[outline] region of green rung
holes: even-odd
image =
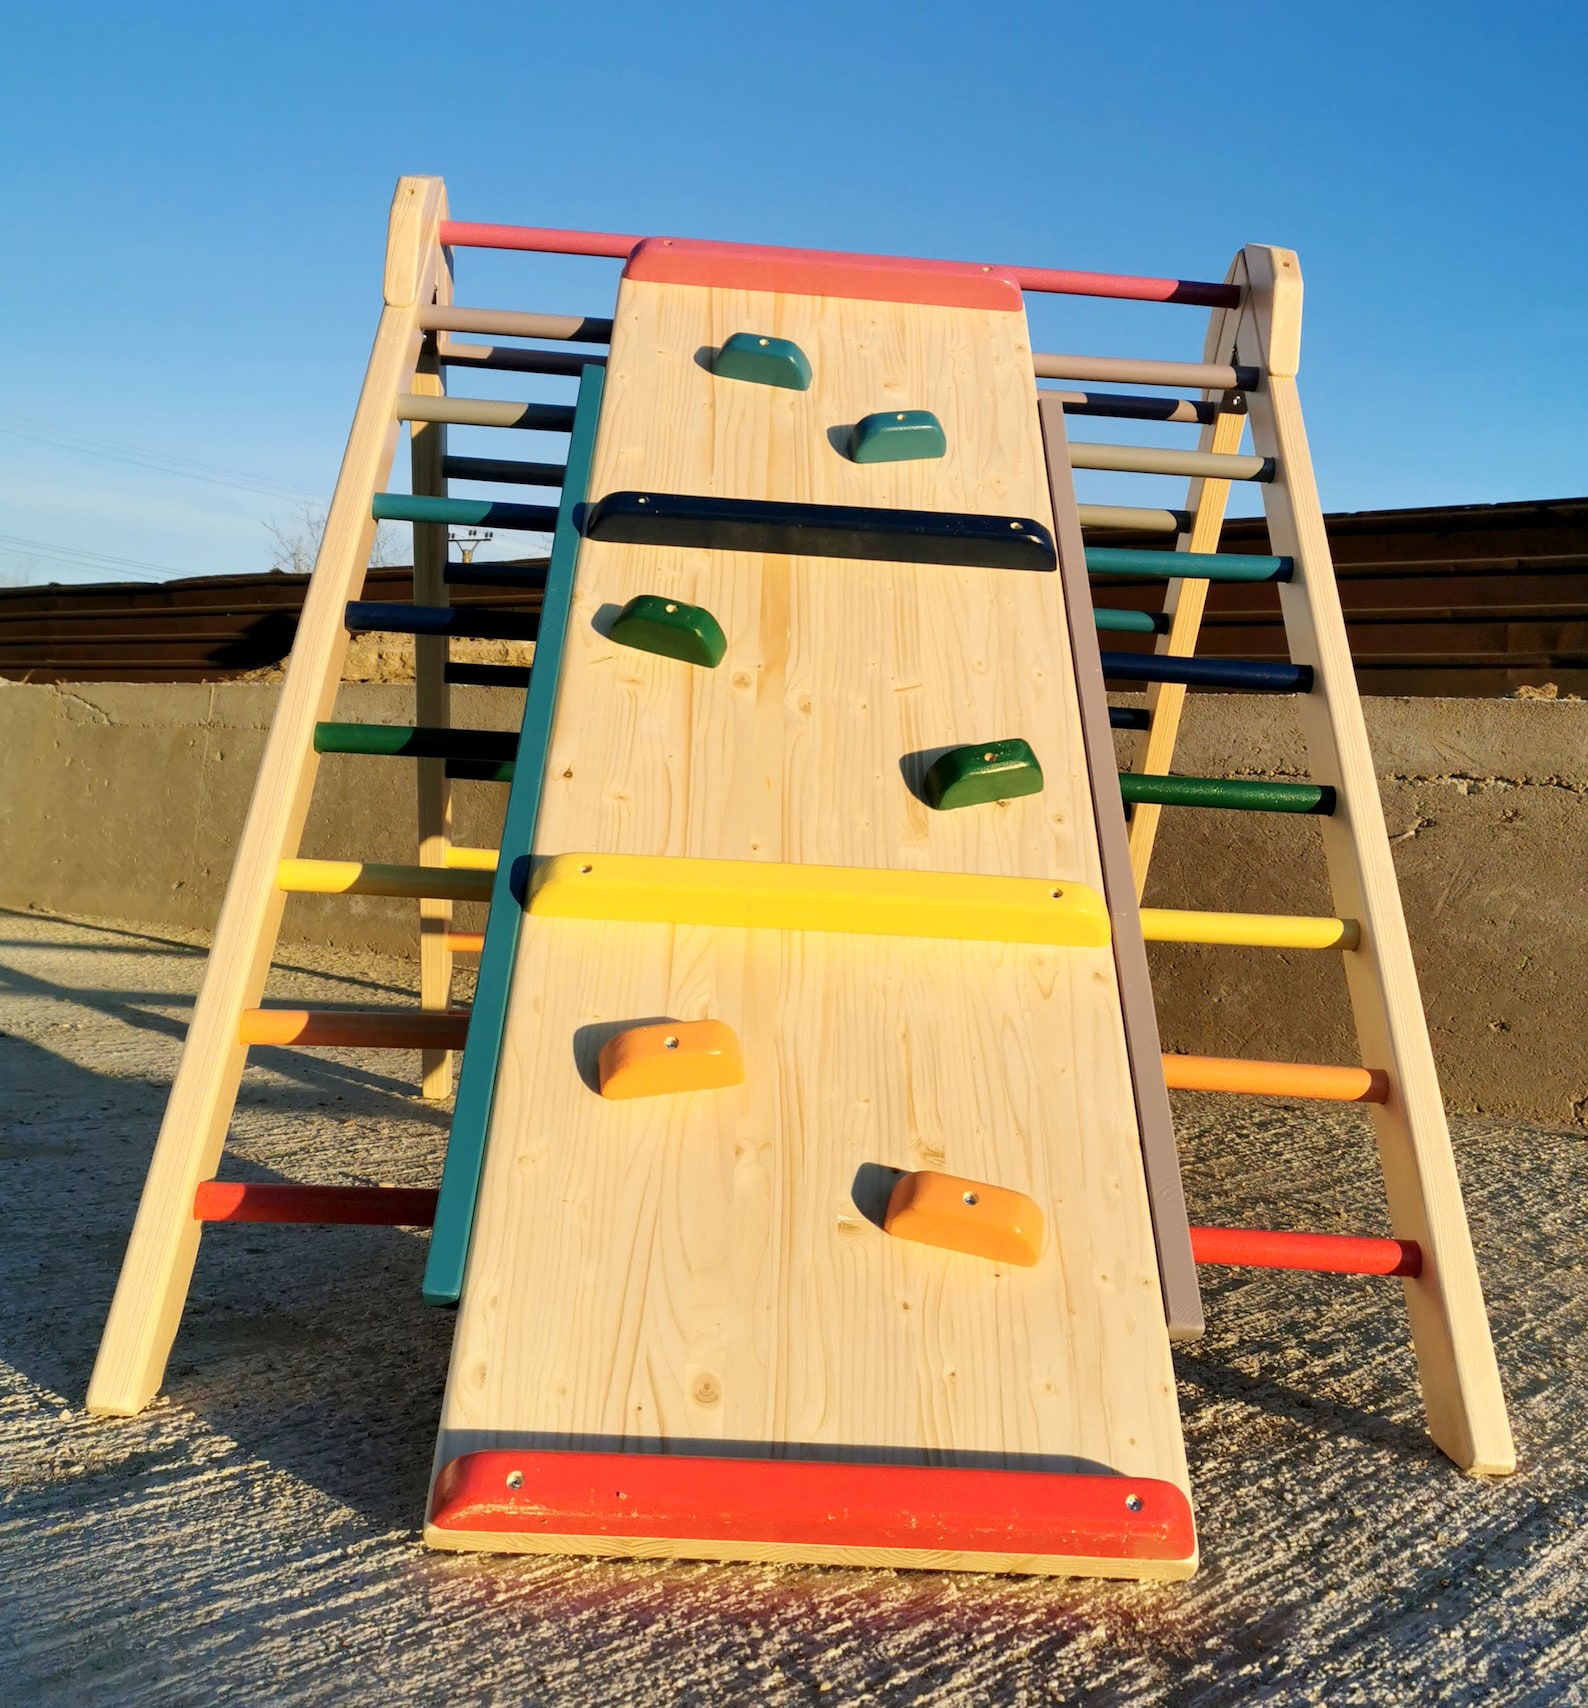
[[[1291,784],[1254,780],[1120,773],[1119,780],[1122,797],[1128,803],[1330,815],[1335,809],[1335,790],[1330,786]]]
[[[434,758],[479,763],[511,763],[516,753],[518,738],[511,733],[428,726],[327,722],[318,722],[314,732],[314,751],[324,754],[362,755]]]
[[[1043,774],[1035,753],[1023,738],[1010,739],[960,747],[941,754],[926,771],[921,790],[928,804],[936,810],[950,810],[1038,793],[1043,787]]]
[[[737,333],[730,336],[719,349],[711,366],[716,376],[804,392],[811,386],[812,372],[809,361],[797,344],[785,339],[748,333]]]
[[[873,413],[865,417],[852,428],[847,447],[851,460],[861,464],[942,458],[947,450],[946,434],[936,416],[925,409]]]

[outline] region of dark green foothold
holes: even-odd
[[[738,333],[729,337],[719,349],[713,362],[713,372],[717,376],[759,384],[803,391],[810,387],[812,379],[810,363],[801,349],[793,341],[750,333]]]
[[[850,434],[848,449],[851,460],[861,464],[939,458],[946,454],[946,437],[939,421],[929,410],[908,410],[875,413],[867,416],[855,425]]]
[[[640,595],[627,602],[610,628],[610,638],[617,643],[707,668],[718,666],[726,651],[726,638],[719,624],[707,609],[654,595]]]
[[[923,793],[928,804],[936,810],[949,810],[1039,793],[1043,787],[1043,773],[1033,750],[1024,739],[1015,738],[953,749],[937,757],[923,778]]]

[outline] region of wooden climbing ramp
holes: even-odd
[[[1302,286],[1291,252],[1248,245],[1220,283],[844,255],[450,221],[440,180],[403,179],[392,212],[380,326],[274,723],[87,1398],[96,1413],[135,1413],[160,1389],[204,1227],[221,1222],[431,1226],[423,1298],[458,1311],[424,1534],[437,1547],[1179,1577],[1199,1556],[1170,1347],[1203,1331],[1197,1266],[1216,1263],[1399,1280],[1432,1437],[1463,1470],[1503,1475],[1515,1456],[1371,765],[1296,392]],[[226,1138],[248,1050],[415,1050],[425,1096],[457,1098],[433,1184],[256,1183],[222,1179]],[[1371,1117],[1385,1190],[1352,1233],[1191,1225],[1175,1153],[1169,1089],[1359,1102]],[[1161,1054],[1146,945],[1157,940],[1342,956],[1361,1062],[1289,1063]],[[1323,918],[1140,905],[1162,811],[1291,812],[1317,822],[1335,899]],[[418,1005],[352,1012],[271,1007],[266,986],[283,908],[297,895],[391,897],[416,909]],[[1170,771],[1187,692],[1294,696],[1314,775],[1286,784]],[[1189,305],[1210,311],[1201,362],[1033,352],[1024,307],[1031,291]],[[458,306],[453,257],[469,246],[605,256],[624,264],[611,318]],[[414,864],[300,857],[303,826],[322,755],[378,780],[413,762]],[[414,724],[331,721],[350,634],[414,636]],[[1277,583],[1289,660],[1196,657],[1203,597],[1213,579]],[[414,603],[361,599],[376,521],[413,526]],[[552,534],[544,565],[449,563],[449,525]],[[459,778],[507,790],[499,848],[451,845],[451,786]],[[1176,508],[1077,502],[1074,470],[1187,480]],[[1219,552],[1225,495],[1237,479],[1262,493],[1273,552]],[[456,727],[451,700],[481,683],[524,691],[518,729]],[[1097,419],[1196,427],[1196,447],[1074,441],[1071,425]],[[507,376],[562,388],[554,400],[455,395],[449,384]],[[1161,582],[1161,612],[1093,605],[1093,585]],[[450,653],[461,638],[533,644],[532,663],[481,664]],[[530,455],[456,455],[451,431],[503,448],[535,435]],[[480,956],[472,1006],[454,1001],[454,957]],[[514,606],[450,602],[462,587],[512,589]],[[1152,635],[1153,653],[1108,651],[1111,632]],[[1121,529],[1163,537],[1162,551],[1109,546]],[[412,489],[389,490],[405,427]]]
[[[532,849],[535,872],[514,966],[439,1441],[429,1541],[444,1545],[1183,1575],[1195,1565],[1186,1470],[1050,508],[1027,329],[1019,288],[974,269],[898,267],[878,277],[854,262],[729,247],[641,245],[620,287],[589,490]],[[658,1020],[730,1027],[744,1058],[740,1084],[692,1091],[687,1054],[645,1099],[597,1095],[597,1057],[612,1035]],[[955,1189],[964,1250],[892,1238],[881,1226],[894,1182],[922,1170],[988,1184]],[[646,597],[709,613],[727,642],[715,665],[621,644],[613,617]],[[928,804],[934,759],[1017,739],[1036,757],[1029,793],[1003,781],[969,805]],[[850,449],[858,422],[926,410],[941,424],[940,454],[862,463]],[[1040,1204],[1046,1237],[1022,1265],[974,1253],[1000,1188]],[[806,384],[712,368],[719,351],[747,337],[791,347],[809,364]],[[811,531],[845,556],[759,549],[762,503],[797,535],[817,506],[853,513]],[[553,1512],[544,1481],[579,1453],[595,1495]],[[659,1511],[690,1496],[697,1519],[629,1518],[629,1455]],[[945,1515],[906,1535],[884,1518],[917,1501]],[[557,870],[581,918],[542,912]],[[710,1511],[717,1487],[751,1490],[744,1513]],[[602,888],[627,861],[642,904]],[[675,494],[703,519],[667,528]],[[824,1512],[839,1467],[847,1517]],[[881,918],[898,894],[910,917]],[[868,525],[903,517],[874,543]]]

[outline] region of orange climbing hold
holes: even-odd
[[[741,1083],[745,1075],[740,1045],[734,1031],[722,1021],[710,1019],[692,1022],[668,1022],[632,1028],[614,1036],[602,1047],[598,1061],[600,1090],[603,1097],[623,1099],[720,1088]]]
[[[1033,1266],[1041,1255],[1045,1222],[1040,1208],[1028,1195],[1009,1189],[933,1171],[920,1171],[904,1175],[892,1189],[884,1222],[886,1231],[897,1237],[1021,1266]]]

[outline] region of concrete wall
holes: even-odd
[[[1427,1010],[1448,1104],[1567,1126],[1588,1123],[1588,702],[1376,699],[1364,703]],[[208,931],[214,920],[277,691],[277,684],[40,687],[0,683],[0,905]],[[1166,1048],[1326,1061],[1356,1061],[1343,975],[1336,955],[1167,947],[1151,951]],[[1331,912],[1316,824],[1280,815],[1166,811],[1147,900],[1162,905],[1282,912]],[[411,861],[411,766],[400,760],[326,757],[302,852],[314,856]],[[1193,774],[1305,777],[1306,760],[1288,700],[1193,695],[1176,769]],[[415,944],[413,904],[364,899],[293,897],[283,937],[406,952]],[[463,782],[456,787],[456,841],[494,846],[507,791],[499,786]],[[344,686],[335,715],[353,721],[411,722],[411,687],[360,682]],[[457,698],[480,727],[511,728],[520,696],[476,689]],[[461,909],[459,925],[476,926],[480,910]]]

